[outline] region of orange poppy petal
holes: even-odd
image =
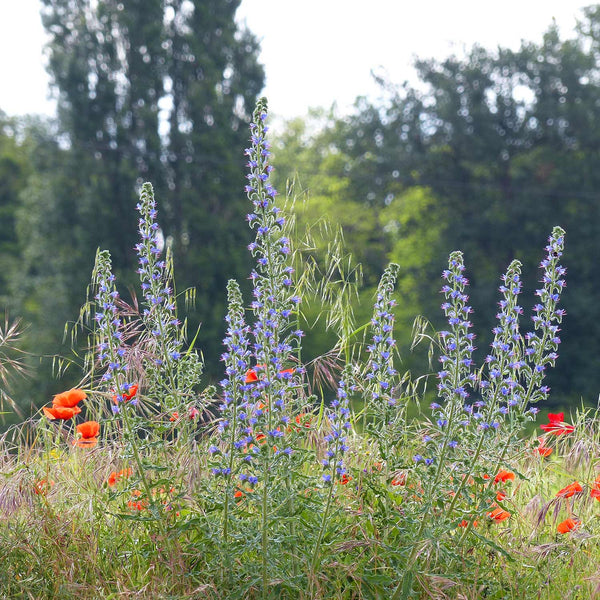
[[[137,384],[135,384],[130,386],[129,391],[130,392],[123,393],[123,398],[127,401],[132,399],[137,393],[138,389],[139,389]]]
[[[564,422],[564,413],[548,413],[548,423],[540,425],[541,429],[552,435],[562,435],[572,433],[575,429],[573,425]]]
[[[82,423],[76,427],[77,432],[80,434],[83,439],[88,439],[96,437],[98,435],[100,428],[100,424],[96,421],[87,421]]]
[[[34,490],[35,494],[40,495],[45,495],[47,492],[55,483],[53,480],[42,479],[36,482],[34,486]]]
[[[567,498],[571,497],[576,493],[583,491],[582,487],[578,482],[574,482],[559,491],[556,495],[556,497],[562,497]]]
[[[253,383],[258,381],[258,377],[256,371],[252,369],[251,369],[246,372],[245,381],[245,383]]]
[[[563,534],[567,533],[576,529],[581,525],[580,521],[572,518],[568,518],[557,526],[557,532]]]
[[[81,409],[77,406],[71,407],[56,406],[48,407],[43,407],[43,411],[46,417],[51,420],[68,420],[72,418],[77,414],[81,413]]]
[[[59,406],[64,407],[71,408],[75,406],[82,400],[87,398],[86,393],[82,390],[78,388],[73,388],[73,389],[63,392],[54,396],[52,403],[55,407]]]
[[[131,476],[132,472],[133,472],[131,468],[127,468],[119,471],[120,472],[113,471],[110,475],[107,481],[108,485],[113,488],[117,481],[123,478],[127,478]]]
[[[487,514],[488,517],[495,521],[500,522],[507,519],[512,515],[508,512],[500,508],[497,508]]]
[[[405,474],[402,474],[395,476],[391,483],[392,486],[404,486],[406,483],[406,476]]]
[[[515,479],[515,475],[511,472],[506,470],[500,470],[494,479],[494,483],[503,482],[505,482],[509,480],[513,480]]]
[[[469,526],[470,522],[465,519],[463,519],[459,524],[458,526],[461,527],[465,528]],[[473,522],[473,527],[477,527],[478,525],[478,521],[476,520],[474,521]]]

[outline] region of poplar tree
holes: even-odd
[[[164,239],[173,249],[178,292],[193,286],[197,291],[195,312],[191,314],[190,329],[203,322],[199,339],[207,357],[218,356],[225,312],[226,283],[229,278],[245,279],[251,268],[245,247],[249,241],[245,218],[243,150],[247,143],[247,124],[265,76],[257,60],[259,46],[254,36],[236,23],[235,14],[241,0],[42,0],[42,21],[49,38],[47,46],[48,69],[57,99],[61,146],[65,154],[61,167],[69,185],[66,190],[50,183],[54,209],[65,215],[63,227],[36,243],[47,247],[46,260],[53,260],[50,248],[61,248],[66,231],[71,251],[59,267],[65,272],[64,289],[75,317],[84,295],[97,246],[111,250],[114,269],[123,286],[135,283],[136,202],[141,183],[152,181],[161,210]],[[32,214],[23,225],[23,236],[32,227],[36,220]],[[48,323],[55,331],[64,324]]]

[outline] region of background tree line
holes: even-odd
[[[362,265],[365,284],[373,287],[389,259],[401,264],[399,326],[405,364],[410,367],[416,363],[408,351],[413,316],[420,313],[441,328],[440,275],[450,251],[463,249],[469,277],[480,359],[484,357],[491,341],[500,276],[514,257],[523,261],[525,287],[521,300],[528,320],[539,278],[538,265],[547,236],[555,224],[568,231],[564,263],[568,269],[564,306],[567,311],[558,366],[549,378],[553,390],[552,401],[565,406],[582,400],[595,404],[600,386],[600,305],[598,301],[600,276],[600,127],[597,123],[600,107],[600,6],[588,7],[573,39],[561,39],[556,26],[551,26],[540,42],[524,42],[518,50],[472,47],[464,57],[416,61],[419,85],[395,86],[383,80],[389,100],[376,105],[359,98],[354,114],[340,117],[324,113],[290,123],[276,154],[279,177],[298,172],[298,190],[307,190],[308,201],[301,205],[305,220],[325,213],[343,226],[347,247]]]
[[[573,39],[562,39],[552,26],[541,41],[523,43],[519,50],[472,48],[464,57],[417,61],[419,85],[384,83],[388,100],[377,105],[360,98],[352,114],[341,117],[323,111],[287,123],[275,142],[276,186],[283,195],[288,180],[298,173],[293,193],[309,192],[296,203],[298,239],[305,226],[323,217],[342,227],[347,248],[362,268],[364,287],[353,303],[360,319],[369,314],[372,290],[389,259],[400,263],[398,337],[406,366],[422,372],[428,368],[423,357],[409,354],[412,321],[418,313],[440,326],[439,277],[449,251],[463,249],[469,273],[480,352],[484,356],[493,322],[499,277],[513,257],[524,261],[524,309],[533,305],[541,249],[553,225],[559,224],[567,230],[568,287],[563,298],[567,313],[558,368],[550,377],[555,403],[594,402],[600,386],[600,306],[598,295],[600,244],[600,128],[595,125],[600,106],[600,6],[588,7]],[[64,324],[77,318],[98,245],[110,249],[122,290],[135,284],[136,200],[140,182],[151,179],[156,190],[165,240],[173,248],[178,291],[195,287],[196,303],[190,314],[190,333],[201,324],[198,342],[204,353],[209,378],[218,379],[227,278],[245,281],[249,272],[243,149],[247,146],[249,116],[265,79],[255,37],[238,26],[234,19],[239,0],[44,0],[43,23],[49,35],[48,66],[59,104],[56,122],[0,117],[0,296],[10,315],[22,317],[28,325],[24,347],[36,356],[68,353],[69,343],[61,345]],[[17,385],[22,406],[41,405],[56,388],[49,358],[32,362],[32,378]],[[306,338],[305,357],[315,357],[334,343],[333,335],[322,331]],[[326,228],[311,253],[323,263],[334,234]],[[316,301],[305,309],[309,320],[323,310]],[[356,276],[349,264],[343,276]]]

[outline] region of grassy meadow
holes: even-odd
[[[249,225],[257,235],[248,248],[255,260],[252,298],[243,298],[237,281],[228,281],[227,333],[223,343],[223,378],[217,387],[203,385],[201,352],[186,335],[185,318],[178,316],[172,257],[159,241],[159,207],[150,184],[143,184],[138,205],[140,302],[129,304],[121,298],[108,251],[99,249],[79,327],[89,339],[80,385],[50,398],[37,415],[4,433],[0,443],[0,596],[7,598],[316,598],[586,599],[600,597],[600,436],[597,412],[583,408],[571,414],[548,412],[544,404],[550,394],[543,377],[557,362],[563,312],[559,303],[567,272],[560,264],[566,232],[555,226],[540,257],[540,281],[529,322],[522,317],[520,263],[515,259],[499,277],[497,324],[489,353],[481,366],[473,361],[475,338],[468,299],[468,269],[460,252],[451,253],[439,287],[448,330],[434,332],[424,325],[415,330],[415,343],[430,344],[434,374],[416,379],[397,370],[399,364],[394,335],[397,265],[387,267],[375,295],[372,321],[357,325],[349,318],[338,318],[339,342],[317,367],[302,364],[300,319],[303,293],[308,287],[291,241],[290,222],[271,184],[265,101],[258,101],[247,147]],[[0,377],[20,367],[8,352],[15,336],[4,335]]]

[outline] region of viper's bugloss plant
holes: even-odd
[[[521,336],[519,318],[524,311],[517,301],[522,288],[520,262],[513,261],[504,275],[499,289],[501,296],[491,349],[485,360],[485,367],[477,374],[472,358],[474,338],[466,289],[467,281],[461,252],[450,254],[448,269],[443,272],[445,301],[442,305],[450,328],[439,333],[441,348],[438,390],[442,402],[431,404],[433,419],[423,438],[425,451],[414,456],[418,473],[424,485],[423,499],[426,510],[417,538],[429,528],[441,535],[459,524],[466,524],[462,535],[467,535],[476,521],[495,515],[494,510],[500,500],[495,487],[498,482],[497,474],[522,452],[522,431],[526,423],[534,418],[537,409],[530,405],[546,397],[548,390],[542,383],[546,366],[554,366],[558,342],[558,326],[564,314],[557,306],[564,283],[565,269],[558,264],[564,245],[564,231],[556,227],[549,239],[546,258],[542,262],[544,287],[535,291],[542,301],[534,307],[535,331]],[[499,507],[504,521],[511,514]],[[445,507],[441,512],[435,512],[434,506]]]
[[[101,380],[107,390],[112,401],[112,413],[119,413],[124,404],[133,384],[128,378],[127,348],[123,341],[123,331],[125,323],[116,304],[119,294],[115,285],[115,277],[112,271],[110,252],[98,250],[96,257],[92,280],[95,293],[96,308],[94,318],[97,324],[96,341],[97,358],[102,371]],[[132,398],[131,403],[136,404],[138,399]]]
[[[348,451],[348,437],[352,431],[351,412],[349,405],[350,395],[357,388],[353,381],[353,365],[347,365],[339,381],[336,396],[332,401],[330,407],[326,412],[329,427],[329,431],[324,437],[327,447],[322,463],[324,468],[323,481],[330,486],[348,477],[343,455]]]
[[[395,364],[398,352],[394,335],[394,309],[397,303],[393,295],[400,267],[392,262],[385,270],[378,285],[372,318],[370,324],[371,340],[366,349],[368,356],[366,367],[364,392],[367,404],[365,412],[367,431],[373,435],[377,442],[380,455],[387,468],[395,468],[393,457],[404,433],[406,406],[408,395],[403,394],[402,385]]]
[[[227,552],[228,540],[229,511],[236,494],[245,494],[248,490],[244,484],[252,486],[257,482],[256,476],[247,472],[243,466],[250,461],[254,450],[252,430],[256,417],[248,415],[249,408],[248,393],[251,388],[247,381],[247,373],[250,366],[249,334],[250,328],[245,324],[243,301],[239,286],[235,280],[230,280],[227,285],[228,311],[226,318],[228,326],[224,343],[226,350],[221,357],[225,365],[225,377],[221,382],[224,397],[219,407],[220,417],[217,434],[215,441],[221,441],[218,445],[213,444],[209,447],[211,472],[213,476],[218,476],[224,480],[223,517],[223,538]]]
[[[369,355],[366,378],[369,383],[366,391],[371,397],[371,401],[377,405],[386,405],[391,408],[395,407],[397,403],[396,392],[394,385],[397,372],[394,366],[394,356],[396,352],[396,343],[393,335],[394,317],[392,310],[396,305],[396,300],[392,297],[399,269],[398,265],[391,263],[386,269],[380,281],[377,291],[373,317],[371,321],[372,335],[372,343],[367,346],[367,351]]]
[[[288,518],[294,510],[294,465],[301,461],[303,449],[298,441],[303,432],[296,422],[304,399],[301,378],[304,370],[297,359],[303,332],[297,328],[295,316],[300,302],[292,277],[290,240],[285,234],[285,220],[276,201],[277,192],[270,183],[269,144],[266,139],[266,99],[258,102],[251,125],[251,146],[245,150],[249,172],[245,189],[253,208],[246,218],[257,236],[248,249],[257,262],[250,275],[253,289],[253,298],[250,307],[253,318],[251,325],[246,325],[241,295],[236,282],[230,282],[228,288],[228,331],[225,339],[226,351],[222,357],[226,366],[226,376],[222,383],[223,392],[216,438],[209,448],[212,476],[225,481],[225,510],[227,515],[223,522],[223,536],[229,537],[229,515],[235,511],[237,522],[251,523],[254,517],[241,518],[237,503],[242,498],[255,508],[259,521],[254,529],[259,531],[260,565],[263,593],[268,593],[271,566],[278,556],[275,539],[282,536],[282,527],[288,519],[288,535],[293,539],[295,526]],[[276,506],[283,507],[282,517],[278,519]],[[233,504],[232,497],[239,499]]]
[[[167,250],[161,247],[164,243],[157,219],[157,210],[152,185],[144,182],[137,208],[140,215],[138,225],[140,240],[136,246],[139,266],[138,271],[143,297],[143,311],[142,316],[146,331],[145,355],[145,380],[147,396],[155,402],[160,412],[170,414],[188,414],[196,408],[193,402],[195,389],[199,384],[203,368],[203,364],[192,347],[184,351],[184,327],[178,317],[172,272],[172,260]]]

